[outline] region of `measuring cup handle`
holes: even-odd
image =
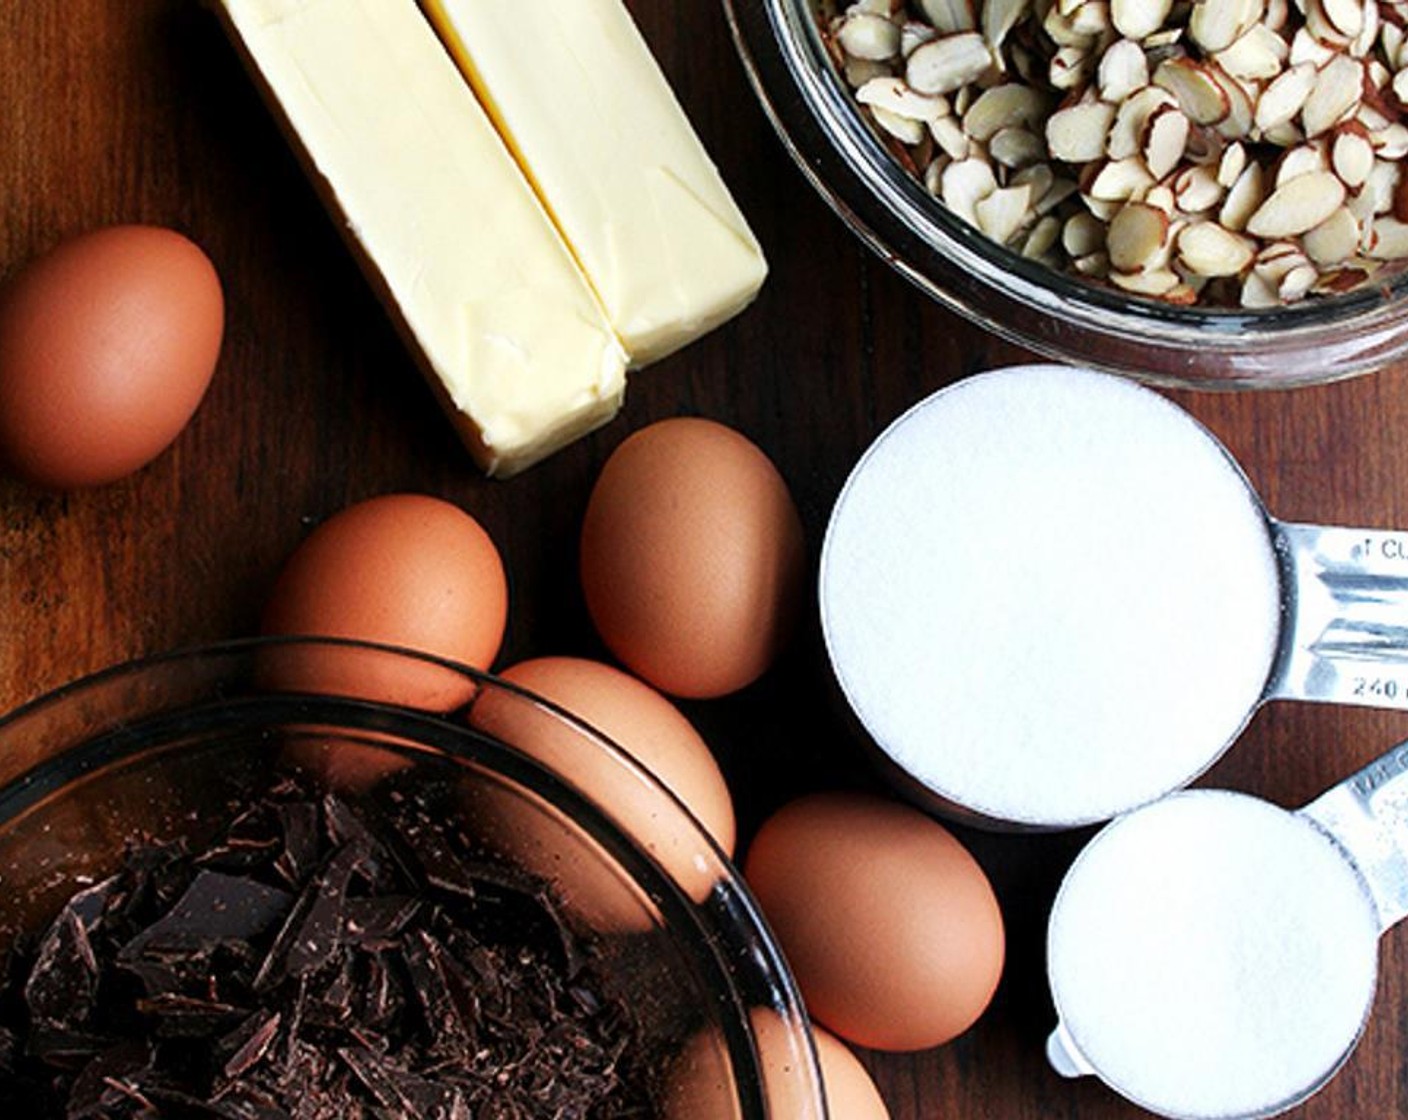
[[[1314,700],[1408,711],[1408,532],[1400,532],[1272,522],[1273,539],[1282,569],[1283,607],[1282,637],[1265,697]]]
[[[1408,916],[1408,742],[1404,742],[1305,806],[1300,812],[1318,823],[1348,852],[1368,885],[1378,911],[1381,930],[1386,930]]]
[[[1063,1023],[1059,1023],[1047,1038],[1046,1053],[1049,1065],[1061,1076],[1070,1079],[1093,1075],[1095,1070],[1080,1052]]]

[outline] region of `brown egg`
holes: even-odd
[[[610,666],[577,658],[551,657],[523,662],[502,672],[502,678],[564,709],[625,750],[682,803],[725,853],[731,854],[735,838],[734,810],[724,779],[706,743],[677,709],[649,686]],[[693,899],[703,900],[717,881],[720,868],[695,824],[672,805],[652,782],[634,776],[552,712],[505,690],[488,689],[476,699],[470,714],[471,725],[533,756],[605,808],[628,834],[655,856],[680,887]],[[575,893],[580,896],[589,882],[579,874]]]
[[[359,502],[326,520],[300,545],[281,572],[266,606],[262,629],[270,635],[316,635],[365,640],[427,653],[475,668],[488,668],[501,645],[507,618],[507,581],[499,553],[483,528],[467,513],[448,502],[424,495],[394,494]],[[378,652],[335,650],[274,652],[273,672],[281,686],[354,696],[434,710],[447,710],[467,702],[475,688],[466,676]]]
[[[588,609],[604,642],[632,671],[665,692],[684,697],[716,697],[744,687],[768,669],[786,639],[800,605],[804,574],[804,549],[801,522],[786,485],[768,458],[743,435],[710,420],[684,418],[661,421],[637,432],[620,445],[607,462],[592,492],[581,535],[581,575]]]
[[[744,873],[782,947],[813,1017],[842,1037],[862,1046],[891,1050],[916,1050],[938,1045],[965,1031],[988,1005],[1001,975],[1005,943],[1002,917],[991,886],[978,864],[947,830],[914,808],[858,792],[806,795],[784,807],[762,825],[748,852]]]
[[[201,249],[175,231],[149,226],[112,226],[72,238],[26,266],[0,289],[0,457],[15,473],[39,485],[61,489],[101,484],[121,478],[151,461],[176,439],[202,401],[215,369],[223,333],[223,297],[215,269]]]
[[[821,1120],[822,1110],[817,1082],[805,1054],[807,1028],[792,1027],[771,1007],[753,1007],[748,1013],[756,1064],[748,1060],[749,1072],[740,1076],[736,1070],[725,1037],[717,1025],[711,1025],[693,1034],[667,1067],[663,1097],[664,1120],[731,1120],[739,1116],[740,1082],[748,1088],[742,1090],[747,1097],[756,1092],[766,1103],[766,1115],[784,1120]],[[825,1114],[832,1120],[878,1120],[874,1115],[862,1112],[853,1117],[831,1104]],[[818,1071],[825,1082],[825,1066]]]
[[[877,1087],[865,1067],[844,1043],[824,1030],[814,1027],[813,1034],[830,1116],[847,1120],[890,1120],[890,1113]]]
[[[732,855],[735,839],[735,817],[730,795],[716,760],[696,730],[671,702],[644,683],[611,666],[589,660],[567,657],[547,657],[521,662],[501,672],[501,677],[563,708],[627,751],[683,802],[727,855]],[[537,747],[547,752],[547,744],[519,734],[512,741],[531,750]],[[476,723],[487,719],[487,705],[476,706]]]

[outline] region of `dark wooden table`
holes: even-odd
[[[759,302],[735,323],[634,379],[624,414],[613,424],[510,483],[485,482],[463,453],[208,13],[183,0],[0,0],[0,273],[71,233],[115,220],[163,223],[185,230],[210,252],[226,284],[229,330],[210,397],[173,450],[130,480],[89,492],[53,496],[0,479],[0,710],[122,658],[250,633],[275,571],[312,525],[354,500],[393,490],[421,490],[462,502],[498,540],[512,578],[512,608],[504,661],[557,651],[600,656],[574,577],[574,542],[588,491],[599,465],[626,433],[663,416],[700,413],[734,425],[763,445],[793,485],[815,554],[831,502],[856,456],[890,419],[921,396],[963,375],[1026,356],[930,304],[861,248],[795,172],[750,94],[715,0],[633,0],[632,9],[771,257],[773,273]],[[1009,922],[1009,967],[994,1005],[974,1031],[950,1046],[918,1055],[865,1055],[897,1120],[1110,1120],[1141,1115],[1094,1083],[1064,1083],[1046,1068],[1041,1045],[1052,1023],[1041,958],[1044,915],[1060,873],[1084,837],[1013,838],[963,833],[995,882]],[[1250,394],[1177,394],[1235,452],[1278,517],[1380,527],[1408,527],[1408,367],[1324,388]],[[833,698],[814,621],[771,675],[739,696],[687,707],[715,747],[736,793],[745,840],[764,814],[803,788],[871,782]],[[1408,735],[1408,715],[1282,704],[1264,709],[1210,780],[1297,805]],[[1334,1084],[1296,1113],[1305,1120],[1408,1117],[1408,934],[1385,938],[1378,1008],[1352,1061]]]

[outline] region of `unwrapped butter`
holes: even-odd
[[[733,316],[753,299],[768,272],[763,254],[621,0],[421,0],[433,22],[518,159],[584,269],[635,366],[644,365],[678,349]]]
[[[233,38],[290,133],[368,274],[407,337],[478,462],[491,474],[513,474],[615,415],[623,393],[626,356],[590,284],[473,93],[413,0],[215,0]]]

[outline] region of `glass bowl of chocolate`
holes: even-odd
[[[1408,352],[1408,324],[1403,313],[1408,257],[1408,6],[1394,0],[1004,0],[725,0],[749,75],[788,150],[815,188],[869,247],[935,300],[1005,338],[1040,353],[1170,386],[1253,388],[1326,381],[1381,369]]]
[[[543,701],[485,675],[398,650],[337,641],[274,638],[158,657],[103,672],[23,707],[0,725],[0,1103],[23,1117],[206,1117],[248,1120],[414,1117],[429,1120],[625,1119],[826,1120],[806,1018],[786,967],[740,878],[686,809],[620,749]]]

